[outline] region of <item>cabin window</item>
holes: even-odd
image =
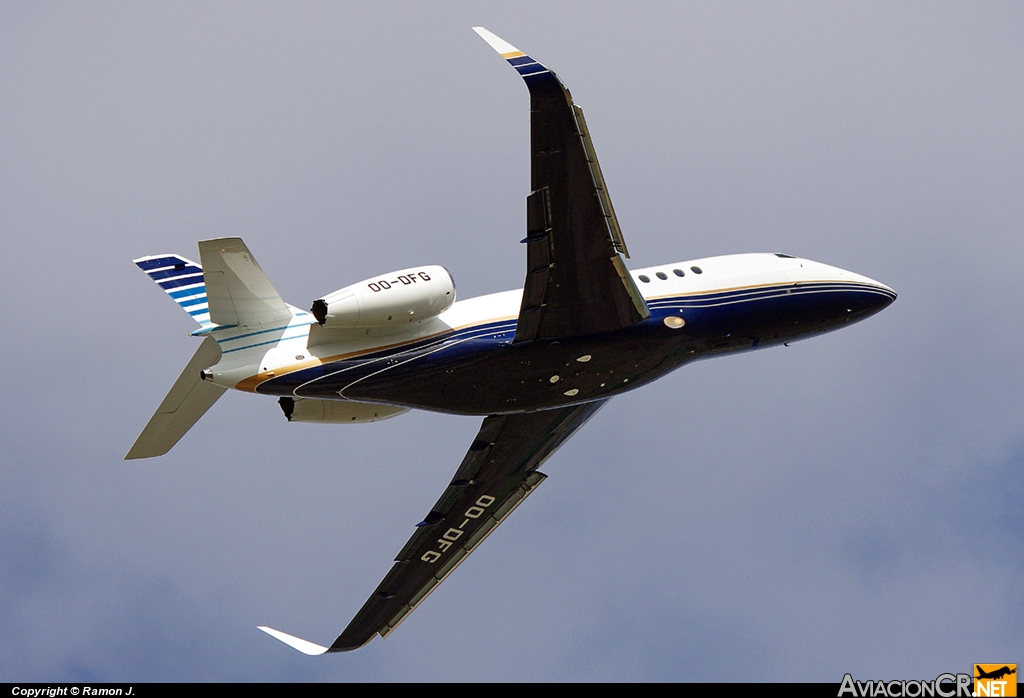
[[[662,280],[666,280],[667,279],[667,275],[663,272],[660,271],[656,273],[657,277]]]
[[[673,269],[673,273],[678,277],[683,277],[685,276],[685,272],[683,270],[679,269]]]
[[[640,282],[641,281],[645,283],[649,283],[650,282],[650,278],[648,276],[644,275],[639,275]]]
[[[701,268],[696,266],[692,266],[691,269],[695,274],[702,274],[702,270]]]

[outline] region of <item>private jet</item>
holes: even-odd
[[[520,74],[530,91],[531,181],[526,203],[526,274],[523,288],[457,302],[453,277],[442,266],[420,266],[375,276],[314,300],[307,312],[283,301],[243,241],[234,237],[199,242],[200,264],[173,253],[143,257],[134,262],[199,324],[200,346],[125,458],[147,458],[167,453],[228,388],[275,397],[289,422],[360,424],[393,417],[412,409],[484,417],[449,485],[419,523],[388,574],[337,639],[327,647],[261,625],[260,630],[310,655],[359,649],[378,634],[386,638],[547,477],[537,469],[614,395],[639,388],[690,362],[737,352],[759,350],[845,327],[882,310],[897,298],[893,289],[857,273],[783,253],[742,254],[689,260],[630,271],[623,260],[629,256],[582,111],[553,71],[484,28],[474,30]]]

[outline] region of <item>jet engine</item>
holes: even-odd
[[[433,265],[397,271],[348,286],[313,302],[311,312],[321,326],[339,328],[396,326],[431,318],[446,310],[454,303],[456,296],[455,284],[447,270],[441,266]]]
[[[278,402],[289,422],[324,423],[367,423],[381,420],[407,412],[408,408],[358,402],[281,397]]]

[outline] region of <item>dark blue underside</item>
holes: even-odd
[[[463,414],[488,414],[529,411],[606,398],[657,378],[686,362],[728,352],[761,348],[838,328],[876,313],[894,300],[894,294],[865,284],[824,283],[772,287],[650,300],[651,317],[625,330],[599,335],[513,344],[516,321],[487,323],[432,338],[291,373],[259,384],[258,393],[316,398],[346,398]],[[669,316],[684,318],[684,326],[675,330],[664,323]]]

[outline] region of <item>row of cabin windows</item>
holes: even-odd
[[[672,270],[677,277],[681,277],[685,276],[685,272],[682,270],[677,268]],[[695,266],[689,267],[694,274],[702,274],[702,268]],[[659,271],[655,274],[660,280],[665,280],[669,277],[663,272]],[[651,281],[650,277],[643,275],[639,275],[638,277],[641,282],[648,283]]]

